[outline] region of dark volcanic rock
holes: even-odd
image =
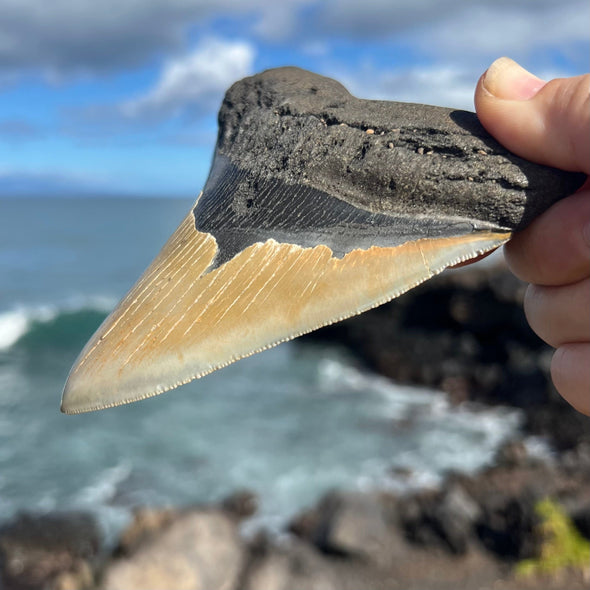
[[[580,529],[583,533],[583,516],[590,506],[590,469],[578,466],[567,466],[547,464],[537,460],[494,466],[472,477],[456,476],[468,494],[477,504],[481,510],[479,518],[475,522],[477,535],[486,548],[501,558],[513,561],[538,555],[540,540],[536,526],[538,519],[535,508],[539,501],[550,498],[559,503],[574,521],[582,523]]]
[[[536,506],[542,500],[550,498],[561,506],[583,534],[587,536],[590,508],[590,467],[584,464],[584,457],[569,460],[568,465],[554,464],[529,455],[523,442],[516,440],[508,443],[498,452],[500,463],[473,475],[449,474],[439,489],[424,489],[398,496],[390,494],[332,492],[319,501],[317,505],[303,512],[291,522],[290,530],[299,537],[328,554],[354,559],[363,558],[359,563],[379,565],[401,563],[415,550],[425,551],[430,555],[444,555],[465,558],[481,552],[509,568],[519,560],[539,556],[542,540]]]
[[[363,560],[377,564],[389,563],[404,553],[404,541],[396,526],[391,526],[392,516],[391,511],[393,499],[374,493],[356,493],[335,491],[325,495],[316,506],[302,513],[293,520],[289,527],[290,531],[309,542],[327,554]]]
[[[361,494],[334,492],[324,497],[319,507],[320,518],[314,536],[314,541],[319,548],[330,553],[366,558],[378,563],[392,559],[395,555],[399,548],[400,540],[387,525],[384,507],[380,497],[375,494]]]
[[[530,460],[525,443],[521,440],[512,440],[502,445],[497,451],[495,457],[495,464],[502,467],[523,467],[535,462]]]
[[[572,515],[572,519],[575,525],[580,532],[588,539],[590,539],[590,502],[587,505],[579,509]]]
[[[97,556],[101,548],[102,536],[95,520],[89,515],[81,513],[56,513],[47,515],[22,514],[0,529],[0,564],[1,580],[0,587],[6,590],[32,590],[58,586],[76,587],[80,590],[93,584],[92,562]]]
[[[510,153],[484,130],[474,113],[422,105],[356,99],[337,81],[295,68],[290,67],[270,70],[235,83],[228,91],[219,114],[219,132],[216,155],[227,158],[250,179],[250,184],[271,178],[287,183],[309,186],[373,213],[398,214],[458,217],[505,228],[522,227],[556,200],[573,192],[585,179],[585,175],[568,173],[528,162]]]
[[[399,382],[425,385],[446,390],[456,402],[467,400],[516,405],[534,404],[547,399],[546,382],[539,366],[540,358],[546,348],[527,325],[521,306],[524,285],[506,271],[493,272],[480,269],[465,269],[437,277],[387,304],[354,318],[323,329],[304,338],[333,341],[350,348],[372,369]]]
[[[561,399],[552,384],[549,371],[552,349],[538,338],[527,324],[522,305],[526,285],[518,280],[501,263],[491,267],[472,267],[444,273],[387,304],[358,316],[322,329],[304,337],[305,342],[324,341],[348,348],[367,367],[398,382],[428,386],[446,391],[454,402],[470,401],[515,406],[523,409],[526,417],[524,428],[531,433],[547,436],[558,450],[572,449],[585,441],[590,442],[590,418],[577,412]]]
[[[515,561],[537,556],[541,540],[535,536],[535,530],[539,523],[535,510],[535,505],[541,498],[535,496],[531,493],[517,497],[497,491],[495,495],[487,497],[483,509],[483,513],[477,525],[477,533],[484,546],[499,557]]]
[[[460,484],[455,483],[444,488],[440,491],[425,491],[416,493],[401,499],[399,505],[400,523],[404,530],[407,538],[413,543],[424,546],[437,546],[458,555],[465,554],[469,549],[469,545],[473,541],[475,524],[481,515],[481,509],[478,505],[466,492]]]
[[[258,508],[258,499],[255,493],[248,490],[238,490],[222,500],[221,507],[227,512],[238,519],[242,519],[247,518],[255,514]]]

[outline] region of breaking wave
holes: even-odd
[[[20,306],[0,313],[0,353],[15,348],[36,349],[50,347],[68,348],[72,346],[80,346],[94,331],[106,316],[115,303],[112,299],[104,297],[96,297],[80,301],[73,301],[58,305]]]

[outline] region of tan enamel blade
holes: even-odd
[[[388,301],[422,282],[447,267],[498,247],[510,237],[509,233],[477,233],[455,238],[422,239],[394,247],[351,251],[341,259],[333,257],[330,249],[323,245],[307,248],[269,240],[248,246],[227,263],[207,273],[218,248],[212,234],[196,231],[192,210],[141,278],[100,327],[81,353],[69,376],[63,393],[62,410],[67,413],[79,413],[119,405],[158,394],[206,374],[244,357],[327,324],[346,318]]]

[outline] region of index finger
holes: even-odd
[[[535,220],[524,230],[515,234],[505,247],[506,260],[512,271],[522,280],[539,285],[559,285],[573,283],[590,276],[590,189],[587,188],[557,203]]]

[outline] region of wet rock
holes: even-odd
[[[114,560],[105,568],[101,590],[143,590],[150,588],[184,590],[213,590],[235,588],[244,560],[244,547],[239,537],[235,522],[223,512],[216,510],[194,510],[181,513],[157,533],[149,535],[129,555]]]
[[[473,523],[480,517],[481,510],[477,503],[466,493],[462,486],[455,484],[444,490],[433,512],[434,520],[440,535],[446,542],[451,551],[456,554],[463,554],[467,552],[472,536]]]
[[[538,516],[534,508],[540,500],[557,492],[553,479],[559,476],[551,467],[542,465],[536,465],[525,467],[492,467],[472,477],[464,477],[461,483],[480,508],[480,515],[475,524],[476,536],[484,547],[500,559],[512,562],[535,556],[539,549],[541,540],[537,534]]]
[[[472,477],[463,477],[462,484],[481,509],[481,515],[477,520],[476,528],[479,541],[498,558],[513,561],[537,556],[541,541],[538,531],[538,518],[536,507],[540,501],[549,498],[559,503],[570,517],[574,518],[578,509],[582,514],[584,507],[590,505],[590,471],[578,470],[570,470],[558,464],[544,464],[538,461],[519,466],[504,465],[491,467]]]
[[[74,583],[79,589],[87,588],[93,584],[93,573],[94,561],[100,552],[102,541],[102,535],[96,522],[92,516],[82,513],[56,513],[45,515],[21,514],[0,529],[0,561],[1,581],[0,586],[6,590],[31,590],[45,588],[66,588]]]
[[[539,501],[550,498],[559,504],[584,535],[586,515],[590,509],[590,471],[582,462],[572,467],[560,463],[550,464],[535,461],[519,466],[494,466],[473,477],[464,477],[462,483],[482,509],[482,518],[478,521],[481,538],[489,549],[508,559],[516,559],[523,555],[532,555],[537,550],[539,541],[535,531],[530,531],[536,520],[535,507]]]
[[[338,582],[337,573],[330,563],[315,551],[312,547],[298,541],[292,541],[286,546],[280,547],[269,547],[254,556],[247,569],[240,587],[241,590],[290,590],[296,588],[304,588],[308,590],[335,590],[343,587]]]
[[[303,510],[290,521],[287,528],[289,532],[309,543],[314,543],[316,533],[319,529],[322,517],[317,505]]]
[[[516,561],[537,556],[541,541],[536,534],[539,519],[534,507],[539,500],[530,493],[519,497],[514,497],[500,493],[492,497],[487,497],[485,503],[482,507],[482,515],[477,524],[477,531],[479,539],[487,549],[501,558]]]
[[[400,500],[399,512],[401,524],[408,539],[418,545],[429,547],[438,547],[455,554],[461,555],[466,553],[474,537],[474,528],[481,511],[480,507],[467,493],[461,485],[454,483],[440,491],[432,491],[418,492]]]
[[[495,463],[500,466],[509,467],[515,467],[525,465],[530,460],[526,446],[522,440],[511,440],[501,446],[496,453],[495,459]]]
[[[590,470],[577,463],[575,467],[552,462],[544,463],[538,458],[531,459],[521,441],[511,441],[499,450],[500,463],[473,475],[449,474],[440,490],[420,490],[399,499],[397,509],[400,524],[410,542],[419,547],[440,549],[458,555],[464,555],[482,546],[497,559],[511,563],[537,555],[541,544],[536,507],[540,501],[550,498],[559,503],[585,535],[590,509]]]
[[[377,563],[386,563],[403,550],[404,542],[398,532],[388,526],[389,517],[381,497],[377,494],[334,492],[325,496],[313,511],[307,511],[291,524],[290,530],[301,534],[326,553],[348,557],[359,558]]]
[[[179,516],[179,511],[174,509],[144,507],[136,510],[131,523],[123,531],[120,536],[118,545],[115,550],[115,554],[120,556],[132,554],[140,545],[156,535],[163,529]]]
[[[547,373],[548,388],[551,394],[547,396],[545,404],[526,409],[527,420],[525,427],[531,433],[547,437],[555,449],[559,451],[566,451],[575,449],[578,445],[583,443],[590,444],[590,418],[576,411],[556,393],[550,382],[550,378]]]
[[[588,539],[590,539],[590,470],[586,467],[585,471],[579,469],[570,470],[570,483],[566,482],[558,496],[559,503],[581,534]]]
[[[306,337],[332,341],[352,349],[368,367],[396,381],[435,387],[460,388],[465,392],[461,395],[472,401],[534,405],[546,399],[545,382],[532,393],[513,387],[523,370],[519,363],[509,361],[513,351],[525,349],[535,358],[545,346],[528,327],[522,311],[520,296],[514,294],[522,288],[522,283],[512,277],[507,270],[474,269],[442,274],[388,304],[357,317],[323,329]],[[542,374],[538,371],[531,377],[536,382]],[[506,294],[508,282],[513,293]]]
[[[577,445],[560,454],[560,462],[563,467],[569,470],[576,471],[590,472],[590,441],[582,441]]]
[[[590,503],[588,504],[577,508],[571,515],[574,524],[581,534],[588,539],[590,539]]]
[[[389,532],[385,525],[382,507],[377,497],[360,494],[344,494],[340,493],[331,495],[324,499],[322,510],[323,518],[316,533],[316,540],[319,546],[326,551],[341,554],[363,556],[373,558],[387,549],[391,541]]]
[[[227,512],[239,520],[247,518],[255,514],[258,508],[258,499],[255,493],[248,490],[238,490],[222,500],[221,507]]]
[[[304,337],[307,342],[318,341],[327,342],[350,349],[364,366],[397,382],[426,386],[446,391],[454,402],[472,401],[493,405],[502,404],[521,408],[525,416],[523,427],[529,433],[546,437],[557,450],[564,451],[575,448],[584,441],[590,444],[590,418],[577,412],[561,399],[552,384],[549,370],[552,349],[538,338],[528,326],[522,307],[526,285],[514,277],[501,262],[493,265],[467,268],[448,272],[421,285],[390,303],[345,321],[322,329]]]
[[[277,553],[271,553],[258,558],[252,563],[248,570],[244,580],[241,585],[242,590],[288,590],[292,582],[291,577],[291,566],[288,555]]]
[[[400,517],[400,524],[404,531],[406,537],[410,542],[420,546],[429,547],[440,545],[441,539],[436,530],[432,516],[438,493],[432,490],[424,490],[408,496],[400,500],[400,505],[399,509]]]
[[[96,573],[91,566],[89,562],[85,561],[80,561],[73,569],[59,573],[50,585],[51,590],[77,590],[90,589],[95,587],[95,583]]]

